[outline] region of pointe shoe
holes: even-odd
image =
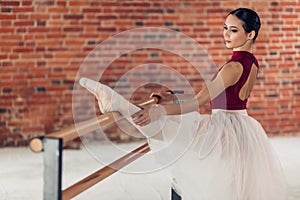
[[[78,81],[81,86],[85,88],[95,96],[98,102],[98,105],[100,110],[103,114],[108,112],[113,111],[110,102],[109,104],[110,100],[105,92],[101,92],[101,87],[100,83],[90,79],[86,78],[82,78]],[[107,103],[104,103],[105,102]]]
[[[140,110],[140,108],[132,104],[128,101],[122,96],[109,87],[105,85],[90,79],[84,77],[79,80],[79,84],[84,87],[89,91],[97,98],[100,111],[104,114],[105,113],[113,111],[117,111],[121,113],[124,117],[129,118],[130,118],[131,115]]]

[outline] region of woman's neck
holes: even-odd
[[[233,48],[233,51],[246,51],[252,53],[253,53],[252,47],[253,45],[253,41],[252,40],[248,40],[244,45],[236,48]]]

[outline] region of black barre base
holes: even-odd
[[[175,190],[172,188],[171,191],[171,200],[182,200],[181,196],[178,195],[180,194],[177,194]]]

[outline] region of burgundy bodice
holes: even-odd
[[[241,89],[247,80],[251,70],[253,63],[258,67],[259,67],[257,60],[252,53],[245,51],[234,51],[232,56],[231,59],[226,63],[233,62],[238,62],[242,64],[243,68],[243,72],[240,78],[237,83],[229,87],[219,95],[211,101],[211,105],[212,109],[220,109],[235,110],[239,110],[246,109],[247,107],[247,100],[249,99],[241,100],[239,97],[239,93]],[[219,72],[222,68],[222,66],[219,70]],[[215,75],[214,79],[217,76]]]

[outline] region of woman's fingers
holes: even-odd
[[[131,116],[131,117],[134,121],[138,118],[143,115],[144,110],[141,110],[137,112],[132,115]]]
[[[143,110],[141,111],[140,111],[136,113],[133,116],[132,114],[133,122],[136,124],[140,126],[144,126],[150,123],[151,121],[151,120],[147,111]]]
[[[140,126],[144,126],[150,123],[152,121],[147,118],[144,118],[142,119],[135,123]]]
[[[156,120],[161,116],[166,114],[166,112],[163,106],[159,105],[160,104],[156,104],[152,106],[144,109],[132,115],[131,114],[131,119],[132,117],[134,123],[140,126],[144,126]]]

